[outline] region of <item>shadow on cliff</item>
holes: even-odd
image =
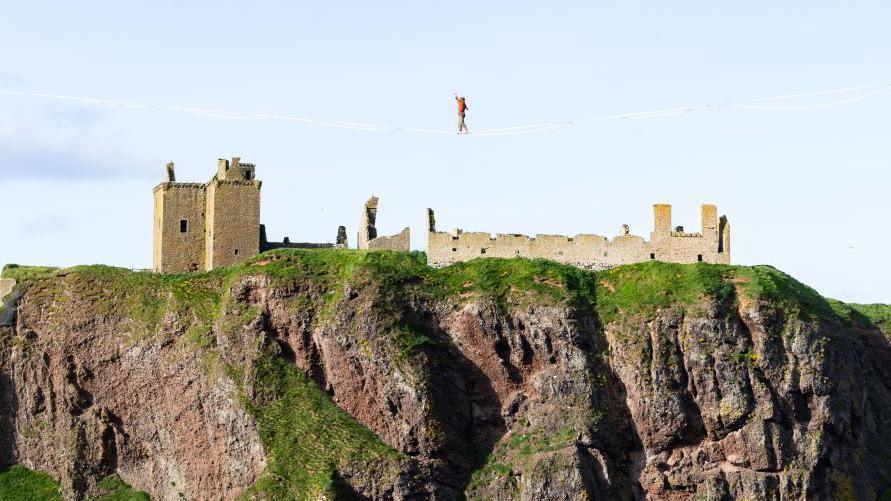
[[[4,353],[0,354],[0,431],[0,468],[6,467],[16,462],[15,423],[19,405],[14,381],[7,372],[11,368],[8,360],[9,348],[3,347]],[[4,338],[10,335],[7,329],[0,327],[0,338]]]
[[[596,486],[605,499],[630,499],[641,500],[645,498],[643,489],[639,481],[646,459],[642,440],[628,404],[628,390],[609,362],[595,357],[589,357],[589,370],[597,377],[602,378],[602,386],[590,396],[592,408],[606,408],[603,419],[592,432],[591,446],[603,453],[612,464],[605,465],[606,470],[596,477]],[[603,353],[610,349],[602,324],[599,319],[586,322],[584,330],[587,334],[589,354]]]
[[[4,303],[0,303],[0,357],[0,431],[0,467],[8,466],[16,462],[16,442],[15,423],[19,408],[18,395],[14,380],[9,376],[13,366],[10,357],[12,346],[7,342],[14,336],[16,321],[16,310],[19,302],[27,290],[28,286],[20,283],[12,292]]]
[[[425,333],[433,340],[433,344],[422,347],[431,365],[427,382],[431,405],[431,414],[446,436],[442,447],[432,453],[432,458],[444,460],[447,466],[436,472],[436,482],[452,490],[460,497],[470,480],[474,470],[482,466],[495,445],[508,431],[502,412],[502,400],[482,369],[466,356],[445,331],[441,329],[433,316],[429,314],[420,316],[415,313],[424,309],[403,309],[406,322]]]

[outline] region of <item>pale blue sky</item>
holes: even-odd
[[[0,209],[6,223],[0,242],[0,262],[65,265],[96,262],[129,267],[151,266],[151,188],[161,180],[164,162],[175,160],[179,180],[204,181],[213,173],[216,157],[240,156],[256,164],[263,187],[262,217],[271,237],[305,241],[332,241],[338,224],[346,224],[353,243],[361,205],[372,192],[380,196],[379,230],[391,234],[410,224],[416,249],[425,246],[424,211],[433,206],[441,227],[498,232],[615,234],[622,223],[648,237],[652,202],[674,203],[675,223],[698,230],[698,204],[715,202],[732,223],[732,258],[737,264],[773,264],[832,297],[859,302],[891,302],[889,131],[891,93],[842,106],[789,112],[719,109],[645,120],[607,120],[525,135],[493,137],[355,131],[276,121],[225,120],[165,111],[144,111],[0,94]],[[891,2],[691,2],[252,2],[4,2],[0,22],[0,89],[95,97],[246,112],[276,112],[310,117],[440,129],[454,128],[453,89],[468,96],[470,130],[863,85],[891,82]],[[819,96],[774,104],[817,104],[846,96]]]

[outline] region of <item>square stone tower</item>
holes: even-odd
[[[167,179],[154,188],[153,255],[153,270],[160,272],[184,272],[204,269],[205,257],[205,185],[200,183],[175,183],[174,166],[172,162],[167,164]]]
[[[255,179],[255,165],[241,162],[237,156],[230,160],[218,160],[216,175],[206,184],[176,182],[173,162],[166,165],[166,180],[154,188],[153,252],[153,270],[162,273],[181,273],[237,264],[259,253],[260,241],[260,194],[261,182]]]
[[[240,162],[240,158],[235,157],[230,160],[218,159],[217,175],[206,185],[206,198],[205,269],[210,270],[214,268],[236,264],[259,253],[260,249],[260,193],[261,183],[255,179],[255,165]]]

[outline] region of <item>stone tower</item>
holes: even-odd
[[[207,183],[206,194],[205,269],[209,270],[218,267],[236,264],[259,253],[260,203],[260,194],[261,182],[255,179],[255,165],[241,162],[238,156],[230,160],[218,159],[217,174]]]
[[[207,183],[184,183],[175,181],[174,163],[168,163],[166,167],[166,180],[154,188],[153,257],[153,271],[165,273],[181,273],[237,264],[257,254],[260,246],[260,181],[255,180],[255,165],[241,162],[236,156],[231,161],[222,159],[218,161],[216,175]]]
[[[166,180],[154,188],[153,257],[153,270],[165,272],[183,272],[204,269],[205,257],[205,185],[200,183],[175,183],[174,165],[171,161],[166,167]]]

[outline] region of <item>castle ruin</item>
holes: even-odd
[[[639,236],[631,235],[628,225],[622,225],[621,234],[610,240],[602,236],[590,234],[582,234],[571,237],[560,235],[539,235],[532,237],[520,234],[498,234],[494,237],[486,232],[465,232],[459,229],[451,233],[437,232],[433,209],[428,209],[427,263],[432,266],[444,266],[481,257],[494,257],[507,258],[518,257],[547,259],[587,269],[604,269],[614,266],[651,260],[684,263],[706,262],[711,263],[730,263],[729,223],[724,215],[718,218],[716,205],[701,205],[701,233],[685,232],[682,226],[671,228],[671,204],[658,204],[653,206],[654,214],[654,226],[649,242]]]
[[[243,163],[238,156],[230,160],[218,159],[216,173],[208,183],[185,183],[176,181],[173,161],[166,165],[166,180],[154,188],[153,270],[162,273],[178,273],[211,269],[238,264],[265,250],[277,248],[307,247],[316,248],[346,246],[345,229],[339,229],[338,243],[292,243],[286,236],[283,242],[268,242],[266,236],[265,227],[260,224],[260,196],[261,182],[255,178],[255,164]]]
[[[357,238],[358,249],[406,251],[410,251],[410,228],[406,227],[400,233],[389,236],[377,236],[376,221],[379,198],[373,195],[365,204],[361,216]]]
[[[282,242],[268,242],[265,226],[260,223],[260,181],[255,178],[255,166],[235,157],[230,160],[218,159],[216,175],[206,183],[176,182],[173,162],[166,165],[166,180],[154,188],[153,270],[162,273],[179,273],[211,269],[238,264],[266,250],[281,248],[348,248],[346,229],[342,225],[338,229],[336,243],[311,243],[291,242],[287,236]],[[672,228],[671,206],[667,204],[653,205],[654,225],[649,241],[631,234],[629,226],[623,225],[619,235],[611,239],[591,233],[573,236],[540,234],[534,237],[518,234],[491,234],[483,232],[438,232],[433,209],[428,209],[427,263],[432,266],[444,266],[481,257],[522,258],[542,258],[587,269],[599,270],[619,265],[654,260],[682,263],[730,263],[730,228],[726,216],[718,217],[716,205],[701,205],[701,232],[686,232],[682,226]],[[373,195],[363,206],[357,238],[357,249],[410,251],[410,230],[408,226],[396,235],[378,236],[376,225],[379,198]]]

